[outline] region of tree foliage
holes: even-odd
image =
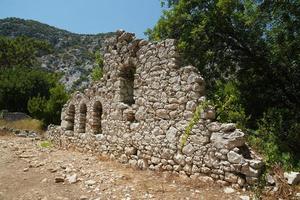
[[[30,67],[35,66],[37,61],[36,56],[51,52],[53,50],[51,45],[48,43],[44,41],[37,40],[25,37],[18,37],[14,39],[12,39],[5,37],[0,36],[0,67],[1,69],[9,67],[16,67],[25,66]]]
[[[183,64],[191,64],[197,67],[206,79],[208,90],[208,96],[212,99],[218,99],[217,104],[221,105],[218,110],[220,118],[226,121],[237,121],[237,116],[229,114],[226,110],[221,110],[230,103],[228,109],[233,112],[242,114],[243,118],[247,116],[251,116],[246,128],[256,129],[260,134],[253,134],[265,142],[274,144],[278,150],[272,152],[291,152],[290,158],[299,159],[299,155],[293,146],[300,146],[300,141],[295,139],[300,137],[299,131],[295,131],[295,127],[299,127],[300,115],[300,35],[300,4],[299,0],[283,1],[229,0],[213,0],[209,1],[199,0],[162,0],[167,7],[162,16],[153,29],[148,29],[147,33],[150,40],[161,40],[167,38],[173,38],[178,40],[178,48],[184,57]],[[229,86],[228,82],[236,82],[236,90],[227,90]],[[261,121],[268,121],[269,125],[275,127],[271,129],[262,125]],[[279,122],[276,116],[280,116],[282,122],[280,127],[271,125]],[[261,145],[267,154],[272,154],[267,151],[268,147]],[[279,161],[282,156],[277,156],[275,160]],[[263,138],[263,134],[272,136]]]
[[[28,102],[28,106],[27,107],[30,114],[35,117],[42,120],[47,124],[53,123],[55,124],[59,124],[60,120],[61,109],[68,99],[68,96],[65,91],[63,86],[61,85],[56,85],[56,86],[50,89],[50,95],[48,99],[44,97],[38,96],[30,98]]]
[[[216,86],[216,90],[213,97],[212,98],[213,104],[215,107],[217,111],[216,119],[221,122],[225,122],[236,123],[239,128],[244,129],[245,129],[247,122],[248,121],[250,117],[246,115],[245,110],[242,104],[241,105],[240,96],[241,94],[239,90],[238,91],[238,86],[236,82],[230,81],[226,83],[222,83],[221,81],[217,81]]]
[[[7,109],[12,111],[16,111],[27,112],[27,102],[30,97],[37,96],[39,95],[48,98],[49,96],[49,90],[55,85],[57,80],[56,77],[49,73],[39,70],[22,67],[15,67],[1,70],[0,75],[0,95],[1,93],[0,100],[1,109]]]
[[[165,11],[163,16],[152,30],[148,30],[149,37],[153,40],[158,40],[168,38],[174,38],[178,40],[178,46],[184,57],[184,63],[193,65],[199,68],[199,69],[206,78],[208,87],[213,87],[216,80],[230,78],[236,75],[236,71],[243,65],[251,66],[253,62],[248,61],[261,60],[261,55],[264,51],[258,39],[260,35],[262,35],[260,19],[256,14],[250,16],[246,13],[256,13],[257,6],[250,4],[244,4],[241,2],[232,0],[220,1],[182,0],[177,3],[172,4],[172,9]]]
[[[47,72],[34,66],[37,60],[36,57],[39,52],[51,50],[47,43],[27,38],[20,38],[12,39],[1,37],[0,42],[1,46],[0,51],[0,109],[7,109],[10,111],[19,111],[28,113],[37,118],[43,120],[46,124],[53,123],[57,123],[60,118],[60,111],[63,105],[67,100],[67,94],[65,91],[63,86],[58,82],[59,78],[58,74]]]

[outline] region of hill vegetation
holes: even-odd
[[[37,55],[37,61],[35,65],[52,72],[58,72],[62,75],[59,82],[63,83],[68,91],[72,91],[86,87],[92,80],[91,73],[94,67],[95,56],[95,52],[100,50],[104,39],[112,35],[114,33],[102,33],[94,35],[80,34],[73,33],[32,20],[27,20],[16,18],[6,18],[4,19],[0,19],[0,35],[12,38],[21,37],[27,37],[48,43],[52,50],[53,51],[40,52]]]

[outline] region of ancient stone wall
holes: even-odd
[[[201,114],[201,119],[195,124],[187,141],[181,149],[182,137],[189,122],[192,118],[198,104],[205,100],[205,83],[197,69],[191,66],[180,67],[180,59],[175,47],[175,41],[170,39],[156,43],[151,43],[144,40],[135,39],[133,34],[119,30],[115,36],[106,41],[104,60],[104,77],[83,92],[85,93],[76,92],[63,108],[61,127],[50,126],[48,130],[48,137],[56,143],[66,148],[74,148],[82,152],[88,152],[107,155],[120,161],[144,169],[148,168],[152,170],[166,170],[190,176],[194,178],[204,174],[220,181],[224,181],[241,186],[255,182],[260,174],[262,163],[246,146],[244,133],[237,129],[234,124],[222,124],[214,121],[214,111],[209,109]]]

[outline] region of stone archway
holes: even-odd
[[[87,108],[86,103],[85,105],[84,103],[80,105],[79,112],[79,118],[78,122],[79,120],[78,132],[81,133],[85,133],[86,131],[86,122]]]
[[[102,131],[101,126],[102,110],[102,103],[101,105],[100,101],[96,101],[93,105],[92,114],[92,121],[91,128],[93,133],[96,134],[100,134]]]
[[[67,115],[66,118],[67,123],[66,130],[69,130],[74,131],[74,127],[75,113],[75,106],[72,104],[71,104],[68,109]]]

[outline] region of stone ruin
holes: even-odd
[[[121,31],[117,31],[116,35],[106,41],[104,49],[104,59],[103,78],[99,81],[94,83],[83,92],[75,92],[62,109],[61,126],[48,126],[47,137],[57,144],[64,148],[70,148],[83,152],[109,156],[120,161],[142,169],[170,171],[176,174],[186,175],[196,179],[203,176],[209,176],[223,184],[228,182],[240,187],[255,183],[258,179],[263,167],[263,162],[245,145],[245,136],[243,132],[236,128],[234,124],[224,124],[214,121],[215,115],[211,108],[201,113],[201,118],[194,126],[182,149],[182,138],[197,106],[205,100],[205,83],[198,70],[192,66],[180,67],[180,61],[174,40],[170,39],[157,43],[153,43],[135,38],[134,34]]]

